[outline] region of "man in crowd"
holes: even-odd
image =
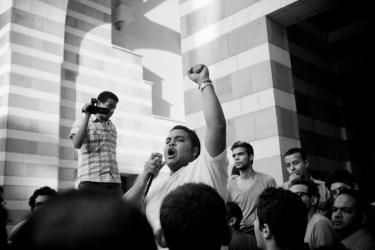
[[[340,239],[342,244],[348,249],[353,250],[366,250],[375,249],[375,241],[374,236],[364,227],[366,220],[366,215],[368,204],[362,199],[357,191],[352,189],[343,189],[338,195],[334,201],[333,207],[332,218],[331,218],[333,227]]]
[[[216,190],[206,184],[200,183],[189,183],[181,186],[170,192],[166,197],[161,205],[160,214],[161,229],[157,232],[159,245],[163,247],[167,247],[171,250],[220,250],[222,245],[228,245],[230,238],[230,230],[227,223],[225,203]]]
[[[209,72],[207,67],[203,65],[196,65],[188,70],[187,74],[191,80],[198,84],[201,94],[203,108],[203,112],[206,123],[206,130],[204,143],[201,151],[200,141],[195,132],[184,126],[179,125],[172,128],[166,140],[164,150],[164,156],[167,161],[161,161],[161,154],[154,153],[146,163],[143,173],[139,175],[135,183],[123,197],[139,205],[143,199],[146,187],[150,180],[150,176],[155,177],[147,195],[144,203],[146,215],[155,231],[160,228],[159,214],[161,204],[164,198],[173,190],[186,183],[193,182],[199,182],[207,184],[215,188],[223,198],[226,198],[226,189],[228,174],[228,161],[226,151],[226,124],[223,112],[209,76]],[[169,168],[171,173],[159,173],[160,168],[166,163]]]
[[[45,186],[35,190],[34,193],[30,196],[28,204],[32,213],[34,212],[45,204],[48,200],[57,195],[57,192],[53,189],[47,186]],[[28,219],[29,218],[24,218],[24,219],[18,222],[12,229],[9,235],[9,240],[10,244],[12,242],[14,238],[23,226]]]
[[[352,174],[345,170],[338,170],[331,173],[327,176],[325,184],[328,189],[330,192],[332,199],[334,200],[340,192],[341,190],[346,189],[353,189],[358,190],[358,186]]]
[[[299,179],[295,179],[291,182],[290,191],[291,191],[299,196],[305,205],[307,209],[308,213],[308,222],[304,241],[309,244],[310,249],[316,249],[323,246],[331,246],[335,245],[336,241],[336,237],[330,220],[324,216],[317,212],[317,207],[319,200],[319,192],[317,187],[314,182],[310,180]]]
[[[122,193],[121,186],[121,181],[116,159],[116,147],[117,133],[116,128],[109,118],[112,116],[119,100],[117,96],[113,93],[108,91],[104,91],[99,94],[97,98],[97,104],[87,103],[82,107],[82,112],[84,113],[84,117],[76,121],[73,125],[70,135],[70,137],[75,148],[78,149],[78,178],[79,184],[78,189],[96,189],[105,190],[120,197]],[[94,113],[94,117],[91,116]]]
[[[308,245],[304,244],[304,238],[307,222],[307,212],[305,206],[299,197],[288,190],[285,190],[281,188],[266,188],[258,198],[257,209],[257,216],[254,222],[254,229],[258,247],[265,250],[301,250],[308,249]]]
[[[283,183],[282,187],[285,189],[289,189],[290,184],[292,180],[297,178],[299,179],[312,180],[318,187],[320,199],[318,206],[318,211],[325,215],[329,212],[330,206],[330,195],[328,190],[326,187],[324,182],[319,180],[313,179],[308,170],[309,162],[303,149],[299,148],[290,148],[284,155],[284,159],[287,171],[289,174],[289,181]]]
[[[276,183],[273,177],[254,170],[253,167],[254,154],[253,147],[247,142],[238,141],[233,144],[231,148],[234,161],[234,168],[239,170],[240,175],[234,175],[228,182],[228,200],[237,203],[243,212],[243,219],[240,225],[241,230],[247,233],[254,235],[254,229],[253,225],[255,218],[255,210],[257,198],[262,191],[268,187],[275,187]]]

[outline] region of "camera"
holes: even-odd
[[[91,114],[98,114],[96,113],[103,114],[109,114],[110,110],[106,108],[103,108],[98,106],[99,102],[96,98],[91,98],[91,105],[90,105],[86,108],[86,112],[90,113]]]

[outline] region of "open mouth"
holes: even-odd
[[[167,157],[168,159],[172,158],[176,156],[176,152],[174,148],[169,148],[167,152]]]

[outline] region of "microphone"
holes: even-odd
[[[152,182],[154,177],[153,175],[150,175],[148,178],[144,192],[140,206],[142,208],[146,197]]]
[[[140,207],[142,208],[146,197],[153,180],[154,176],[155,175],[150,175],[147,180],[145,188],[141,202]],[[165,163],[163,164],[161,160],[163,156],[161,155],[163,154],[155,153],[151,155],[151,160],[154,160],[152,159],[156,158],[159,160],[157,161],[160,165],[160,167],[159,171],[162,168]]]

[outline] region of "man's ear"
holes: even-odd
[[[310,202],[312,206],[316,206],[318,203],[318,197],[314,196],[311,196]]]
[[[236,217],[232,217],[229,219],[229,223],[228,221],[229,226],[233,226],[232,227],[236,224],[237,220]]]
[[[305,163],[306,168],[310,167],[309,166],[309,162],[306,158]]]
[[[368,218],[367,219],[368,215],[367,217],[366,213],[362,212],[360,215],[360,219],[361,225],[364,225],[366,223]]]
[[[252,153],[249,157],[249,159],[252,163],[254,159],[254,155]]]
[[[165,239],[163,229],[159,228],[161,229],[158,229],[155,236],[156,236],[156,240],[159,246],[163,248],[167,248],[168,247],[166,242]]]
[[[199,148],[197,147],[193,147],[193,155],[195,159],[196,159],[199,154]]]
[[[271,231],[268,225],[269,224],[264,224],[261,231],[262,233],[263,238],[268,240],[271,239],[272,235]]]

